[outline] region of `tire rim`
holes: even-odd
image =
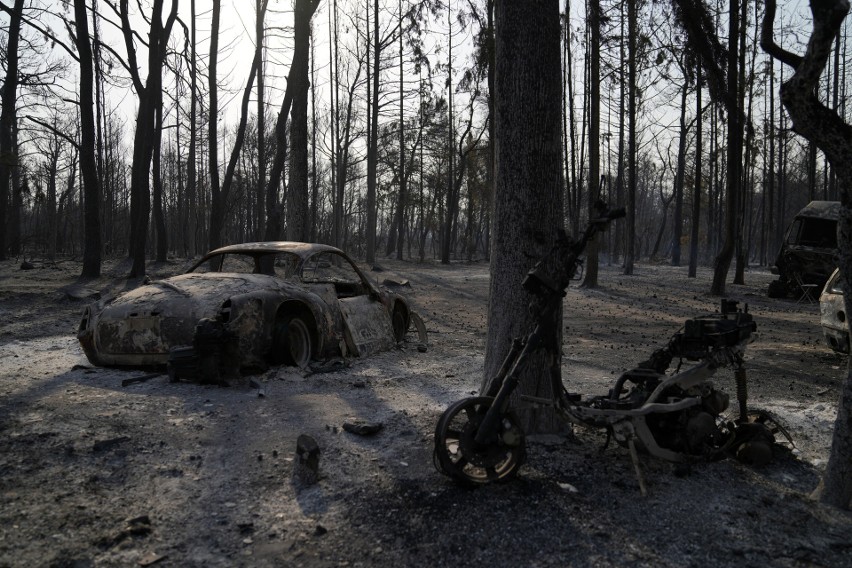
[[[300,319],[294,319],[289,322],[287,333],[287,342],[289,353],[294,364],[302,369],[307,366],[311,357],[311,341],[309,332],[305,323]]]

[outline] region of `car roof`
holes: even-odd
[[[254,242],[237,244],[225,246],[208,252],[205,256],[206,258],[219,254],[235,253],[240,254],[260,254],[283,253],[292,253],[304,259],[318,252],[328,252],[343,253],[340,249],[327,244],[284,241],[269,241],[265,242]]]
[[[796,214],[797,217],[811,217],[834,220],[839,219],[840,211],[840,201],[812,201]]]

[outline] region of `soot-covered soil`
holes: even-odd
[[[165,375],[122,387],[122,381],[148,371],[91,368],[74,337],[79,316],[90,292],[114,293],[137,284],[125,280],[126,264],[109,264],[99,282],[78,283],[79,262],[38,262],[26,272],[9,260],[0,264],[0,543],[0,566],[221,566],[441,566],[471,563],[498,566],[852,566],[852,516],[809,500],[824,467],[846,358],[831,352],[821,338],[817,305],[767,299],[764,292],[772,276],[761,269],[747,272],[747,286],[728,285],[730,298],[749,304],[761,337],[746,351],[752,405],[772,411],[789,430],[797,448],[782,451],[770,466],[754,470],[729,460],[684,468],[645,457],[641,460],[649,495],[641,498],[627,450],[613,445],[603,451],[604,433],[575,428],[575,437],[532,437],[520,476],[510,483],[469,490],[456,487],[432,467],[433,432],[440,413],[452,402],[476,393],[482,375],[489,271],[485,263],[444,265],[382,261],[385,271],[375,277],[410,280],[410,288],[402,288],[423,316],[430,334],[429,351],[420,354],[413,343],[331,372],[313,374],[280,367],[225,388],[169,381]],[[599,290],[569,289],[565,304],[563,378],[570,391],[602,395],[621,371],[633,366],[668,339],[689,317],[717,310],[718,299],[708,295],[710,270],[688,280],[685,268],[637,264],[634,276],[623,276],[617,267],[602,266]],[[296,437],[304,432],[320,444],[320,481],[306,488],[291,480]],[[384,424],[378,435],[362,437],[343,431],[342,423],[355,419]],[[187,262],[150,266],[154,277],[179,273]],[[732,393],[732,373],[720,372],[713,382]]]

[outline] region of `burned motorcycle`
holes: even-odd
[[[735,301],[721,300],[721,312],[689,319],[668,343],[635,368],[622,374],[606,395],[589,397],[568,392],[558,379],[550,390],[555,394],[550,398],[519,396],[524,407],[552,407],[564,421],[604,430],[621,445],[628,447],[639,479],[640,488],[645,491],[636,454],[640,451],[673,462],[713,459],[732,454],[747,462],[762,464],[771,458],[774,439],[771,416],[750,412],[747,406],[747,378],[743,360],[744,347],[752,340],[756,325],[746,306],[740,311]],[[437,469],[462,485],[476,485],[508,480],[515,476],[525,457],[525,436],[516,416],[517,409],[510,406],[510,397],[518,385],[520,373],[531,354],[542,347],[549,334],[556,333],[546,315],[558,309],[566,289],[582,261],[580,257],[590,239],[615,219],[624,215],[623,209],[611,210],[599,202],[596,216],[576,242],[563,234],[551,250],[528,274],[522,285],[534,297],[530,307],[537,316],[528,336],[515,339],[497,375],[490,380],[483,396],[462,399],[447,408],[436,425],[434,457]],[[716,389],[709,380],[722,367],[733,367],[739,416],[731,421],[723,417],[729,402],[728,395]],[[675,358],[679,363],[673,375],[665,374]]]

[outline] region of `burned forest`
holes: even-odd
[[[852,384],[849,325],[852,272],[852,122],[849,0],[768,1],[452,0],[148,0],[0,0],[0,383],[0,567],[49,566],[613,566],[852,566]]]

